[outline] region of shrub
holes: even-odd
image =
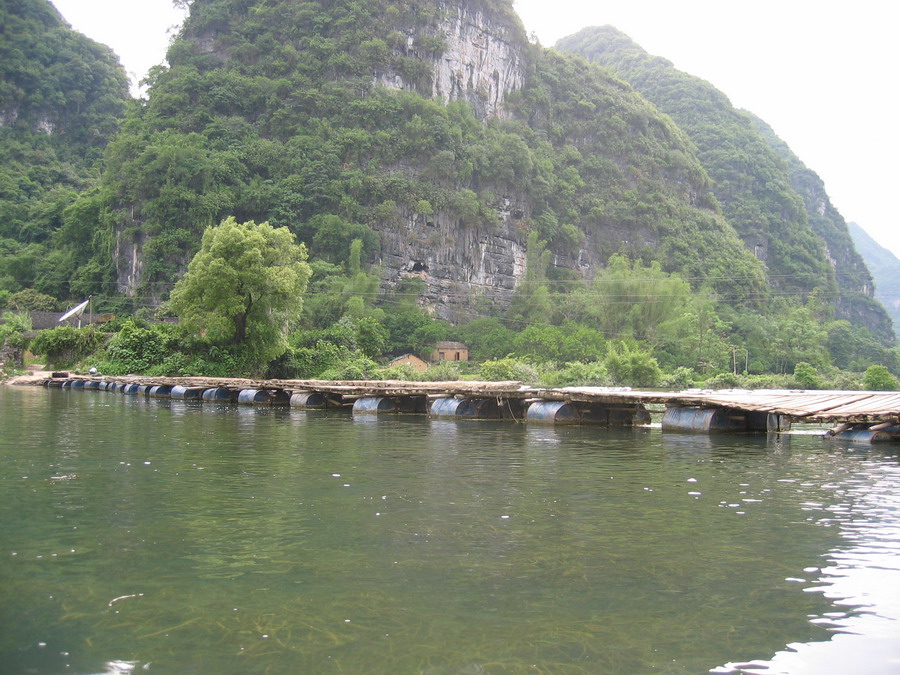
[[[433,382],[442,381],[457,381],[461,379],[461,375],[460,368],[455,361],[443,361],[435,365],[431,366],[423,373],[418,374],[420,380]]]
[[[656,360],[650,353],[637,348],[622,344],[617,347],[611,347],[603,363],[609,372],[615,384],[643,387],[653,387],[658,385],[662,378],[662,372]]]
[[[524,383],[533,384],[539,380],[538,370],[530,364],[511,358],[504,358],[495,360],[489,360],[482,363],[479,372],[479,377],[486,381],[519,381]]]
[[[867,368],[863,376],[862,385],[865,390],[869,390],[880,391],[897,389],[898,385],[897,379],[890,373],[887,367],[879,365],[874,365]]]
[[[824,387],[815,368],[810,364],[806,362],[798,362],[795,366],[793,376],[796,382],[802,387],[806,389],[820,389]]]
[[[12,347],[25,348],[29,342],[24,333],[30,332],[32,328],[30,316],[26,313],[4,312],[2,316],[2,323],[0,323],[0,347],[6,344]]]
[[[544,385],[552,387],[577,386],[607,386],[612,384],[612,379],[604,364],[600,361],[586,362],[575,361],[566,363],[562,368],[551,367],[541,373],[541,381]]]
[[[164,334],[162,329],[155,327],[142,327],[133,321],[126,321],[119,332],[114,335],[107,346],[107,351],[110,361],[117,363],[128,373],[143,373],[152,367],[162,364],[171,354],[171,340],[169,336]]]
[[[414,368],[406,364],[403,364],[377,370],[373,375],[373,379],[382,380],[417,381],[421,379],[422,373],[417,372]]]
[[[692,369],[685,367],[678,367],[671,373],[664,377],[662,383],[664,387],[672,389],[683,390],[694,386],[696,375]]]
[[[359,353],[352,359],[342,363],[330,367],[319,373],[318,378],[325,380],[368,380],[373,378],[378,370],[377,364],[367,357]]]
[[[105,341],[106,336],[91,326],[84,328],[76,328],[69,326],[61,326],[57,328],[41,331],[32,342],[31,347],[35,353],[45,355],[48,367],[61,368],[71,367],[98,351]]]
[[[709,379],[705,382],[705,387],[711,389],[727,389],[742,388],[742,377],[729,372],[730,373],[721,373]]]

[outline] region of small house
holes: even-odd
[[[431,357],[432,361],[468,361],[469,355],[468,347],[464,344],[459,342],[445,341],[437,343]]]
[[[388,365],[391,367],[405,365],[409,366],[417,372],[425,372],[428,368],[428,364],[423,360],[414,354],[408,353],[391,360]]]

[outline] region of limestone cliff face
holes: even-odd
[[[379,264],[389,285],[409,276],[417,276],[426,282],[424,301],[436,315],[457,322],[471,320],[470,311],[486,299],[505,307],[525,269],[525,232],[521,222],[530,215],[526,195],[505,195],[493,205],[497,213],[497,225],[465,224],[452,214],[440,212],[426,216],[407,210],[400,212],[401,226],[377,228],[381,236],[382,248]],[[494,117],[509,118],[509,113],[504,105],[510,93],[521,89],[525,81],[525,58],[523,51],[527,42],[521,27],[492,16],[482,10],[453,3],[439,5],[439,17],[427,31],[443,47],[433,53],[424,52],[417,44],[420,27],[407,29],[403,55],[425,61],[430,67],[430,85],[425,92],[444,103],[459,100],[467,100],[477,118],[484,120]],[[376,81],[383,86],[394,89],[415,89],[417,85],[394,70],[377,75]]]
[[[503,105],[510,92],[522,89],[525,77],[525,61],[522,49],[526,41],[521,27],[494,18],[481,9],[459,6],[455,4],[440,5],[440,18],[429,29],[430,36],[442,42],[444,48],[428,53],[417,44],[418,28],[406,29],[406,45],[402,51],[405,55],[431,62],[430,94],[445,103],[461,99],[469,102],[480,119],[509,116]],[[415,89],[418,83],[407,81],[401,73],[392,70],[376,75],[376,81],[390,89]]]
[[[505,306],[509,303],[518,281],[525,273],[525,232],[522,226],[525,201],[523,195],[503,198],[497,205],[498,223],[494,225],[468,224],[449,214],[440,212],[426,216],[411,211],[400,211],[401,227],[386,227],[379,230],[382,246],[378,265],[383,271],[383,280],[391,286],[404,278],[414,276],[423,279],[427,286],[422,300],[435,315],[453,322],[465,322],[475,318],[474,311],[485,301]]]

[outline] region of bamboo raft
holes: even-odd
[[[664,406],[663,429],[689,431],[784,431],[793,423],[836,424],[831,434],[858,440],[900,440],[900,392],[749,390],[689,390],[677,392],[644,391],[604,387],[532,388],[517,382],[483,382],[461,381],[439,382],[282,380],[189,377],[81,376],[54,372],[54,377],[37,383],[48,386],[111,390],[157,397],[187,398],[264,405],[288,405],[304,408],[352,408],[356,413],[403,412],[424,413],[444,417],[496,418],[540,423],[630,426],[651,421],[647,405]],[[208,397],[203,392],[219,392]]]

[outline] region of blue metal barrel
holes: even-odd
[[[150,393],[149,392],[153,385],[139,385],[136,392],[137,395],[146,396]]]
[[[113,382],[107,389],[114,392],[119,393],[123,392],[126,385],[120,382]]]
[[[578,412],[573,405],[564,401],[535,401],[529,407],[526,416],[526,420],[530,423],[559,424],[576,424],[580,421]]]
[[[315,392],[295,392],[290,399],[290,406],[298,408],[308,408],[319,409],[327,407],[327,401],[323,393]]]
[[[495,398],[487,399],[482,398],[474,399],[460,399],[449,397],[444,397],[433,400],[429,414],[438,417],[467,418],[498,419],[502,416],[500,407]]]
[[[151,387],[147,395],[152,398],[170,398],[171,391],[173,387],[172,385],[156,385]]]
[[[172,387],[170,394],[170,398],[180,400],[199,400],[203,390],[203,387],[189,387],[178,385]]]
[[[748,422],[746,414],[740,411],[718,408],[671,407],[666,409],[662,422],[663,430],[706,432],[732,432],[748,430]]]
[[[261,390],[251,389],[240,390],[237,400],[239,404],[260,405],[285,405],[289,404],[290,398],[285,390],[273,389],[263,389]]]
[[[62,383],[62,388],[72,388],[74,385],[74,381],[72,380],[67,380]]]
[[[459,409],[464,400],[450,397],[442,397],[434,400],[431,405],[430,414],[437,417],[460,417]]]
[[[386,397],[363,397],[356,400],[353,405],[353,413],[386,413],[397,412],[397,405],[393,399]]]
[[[201,400],[209,402],[234,402],[237,398],[237,392],[223,387],[212,388],[204,389],[201,396]]]
[[[89,380],[87,381],[83,381],[83,388],[87,390],[99,390],[99,381],[93,380]]]
[[[132,383],[130,384],[126,384],[122,392],[126,395],[137,395],[138,389],[140,385],[136,383]]]
[[[72,383],[72,388],[75,389],[84,389],[87,383],[83,380],[74,380]]]

